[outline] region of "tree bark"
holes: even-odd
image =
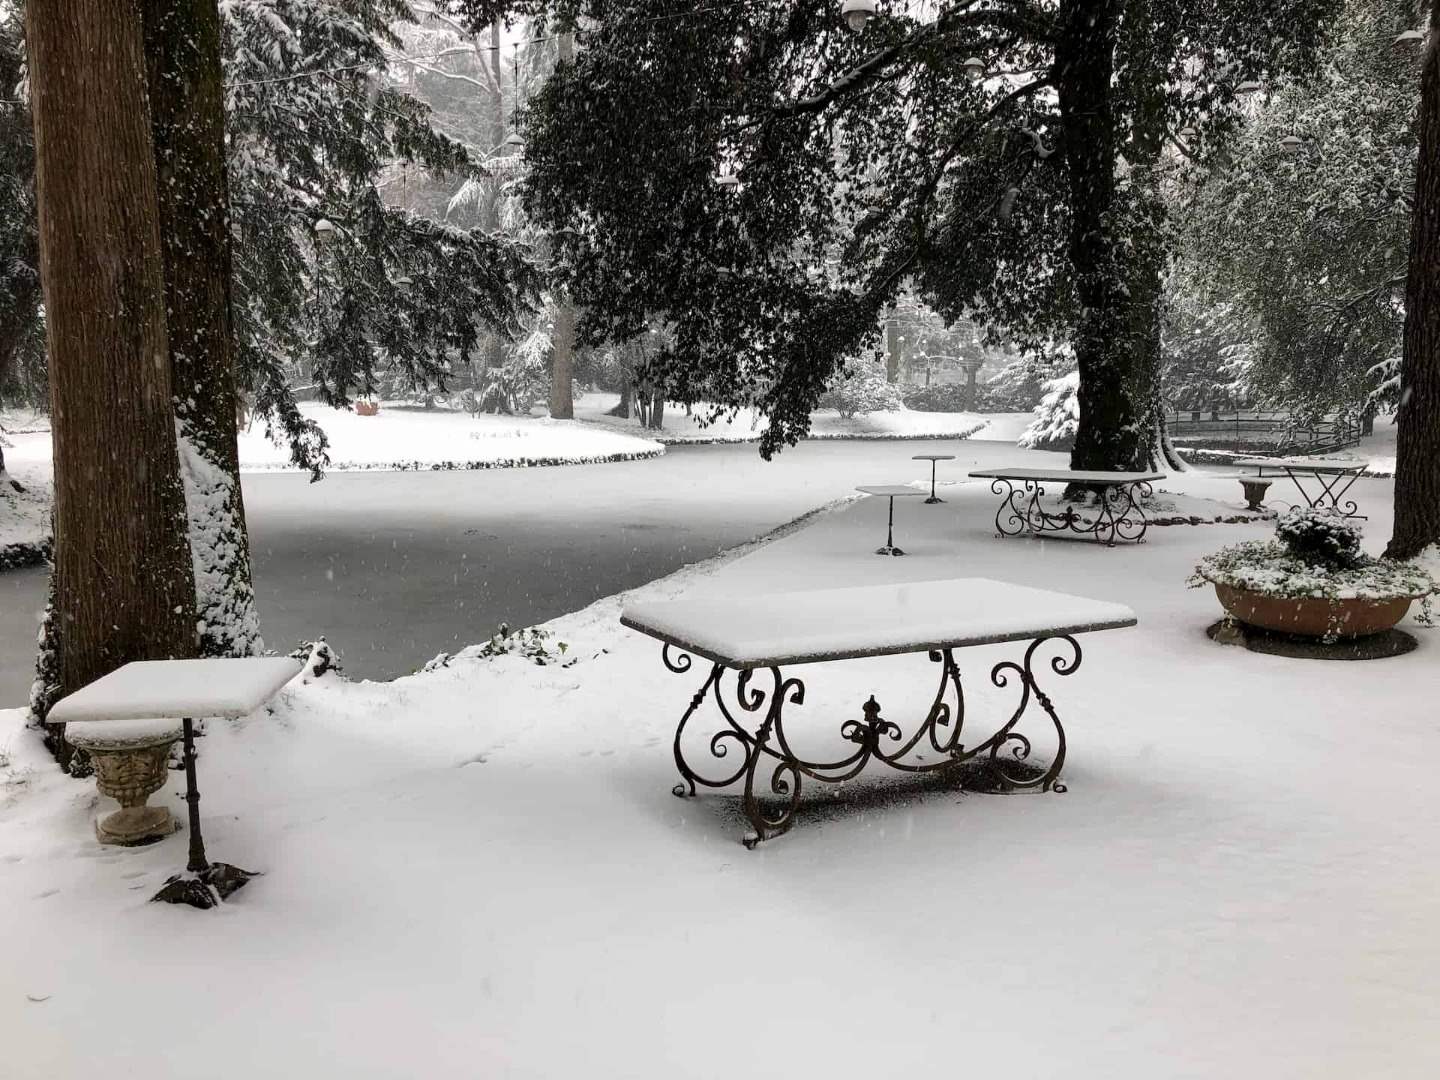
[[[899,325],[895,309],[892,308],[886,322],[886,375],[888,383],[893,384],[898,383],[901,363],[901,349]]]
[[[141,0],[163,255],[174,408],[179,427],[179,457],[185,489],[202,656],[253,656],[263,649],[255,608],[238,460],[231,316],[231,236],[225,157],[220,15],[215,0]]]
[[[55,471],[54,610],[42,648],[54,675],[38,696],[39,711],[129,660],[194,656],[196,625],[184,496],[179,477],[164,304],[164,282],[140,16],[134,0],[46,0],[25,6],[35,135],[42,280],[46,307]]]
[[[1419,148],[1407,282],[1394,498],[1394,530],[1385,555],[1398,559],[1413,558],[1430,545],[1440,543],[1440,50],[1440,6],[1431,6],[1430,29],[1425,47],[1419,115]]]
[[[563,292],[557,295],[557,305],[552,340],[551,369],[551,381],[549,397],[549,411],[552,418],[574,419],[573,391],[575,331],[576,311]]]
[[[1125,269],[1115,234],[1117,203],[1115,176],[1116,143],[1112,86],[1119,0],[1064,0],[1060,9],[1061,30],[1054,62],[1071,217],[1068,249],[1081,311],[1072,341],[1079,372],[1079,426],[1071,458],[1072,468],[1090,470],[1128,470],[1142,467],[1147,459],[1144,397],[1138,396],[1137,361],[1130,339],[1131,330]]]

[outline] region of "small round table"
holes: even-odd
[[[884,546],[875,551],[879,555],[902,556],[907,554],[893,544],[893,532],[894,499],[897,497],[918,496],[924,493],[911,487],[895,485],[861,485],[855,489],[868,495],[888,497],[889,501],[889,514],[887,528],[887,540]]]
[[[935,489],[936,481],[936,463],[940,460],[954,460],[956,455],[948,454],[918,454],[913,456],[912,460],[929,460],[932,464],[932,482],[930,496],[925,500],[926,504],[940,503],[944,501],[936,495]]]

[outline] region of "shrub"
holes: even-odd
[[[861,362],[843,374],[819,399],[818,408],[834,409],[846,420],[861,414],[882,411],[895,411],[904,407],[899,392],[887,380],[880,366],[872,362]]]
[[[967,412],[967,388],[962,384],[935,384],[928,387],[909,387],[902,391],[901,395],[903,403],[909,409],[926,412]]]
[[[1334,510],[1305,507],[1294,507],[1282,513],[1277,522],[1276,536],[1290,554],[1310,564],[1338,569],[1349,569],[1360,565],[1364,558],[1360,546],[1362,531],[1359,523],[1344,517]]]

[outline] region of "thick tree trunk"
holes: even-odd
[[[551,380],[549,396],[549,412],[552,418],[563,419],[574,419],[573,390],[576,311],[564,293],[557,296],[557,305],[552,340],[551,369]]]
[[[1440,6],[1432,6],[1421,85],[1419,156],[1417,167],[1407,285],[1394,498],[1394,530],[1386,554],[1397,559],[1412,558],[1430,545],[1440,543],[1440,50]]]
[[[1131,346],[1126,274],[1115,232],[1117,205],[1115,176],[1116,144],[1112,88],[1118,0],[1063,0],[1060,11],[1061,30],[1054,67],[1059,100],[1071,219],[1068,247],[1081,313],[1072,339],[1080,378],[1079,393],[1080,421],[1072,456],[1072,468],[1091,470],[1127,470],[1142,467],[1147,461],[1146,401],[1138,378],[1136,352]]]
[[[219,12],[215,0],[140,0],[145,38],[149,97],[156,164],[174,404],[179,433],[179,457],[185,489],[202,656],[252,656],[263,649],[254,603],[247,536],[239,477],[231,319],[231,237],[224,150],[224,111]]]
[[[36,697],[40,709],[130,660],[194,656],[196,644],[194,591],[172,404],[155,174],[139,13],[133,0],[49,0],[27,4],[26,17],[35,134],[42,277],[47,318],[55,472],[54,610],[42,648],[41,670],[53,673]]]

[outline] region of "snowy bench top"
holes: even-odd
[[[1368,467],[1368,462],[1355,459],[1319,459],[1299,457],[1279,458],[1249,458],[1235,461],[1235,466],[1309,471],[1314,473],[1341,474],[1361,471]]]
[[[982,578],[957,578],[893,584],[823,589],[740,598],[710,597],[630,604],[622,612],[621,623],[681,649],[735,670],[945,649],[1131,626],[1137,622],[1134,612],[1124,605]]]
[[[969,477],[1034,481],[1076,483],[1095,485],[1121,485],[1162,480],[1167,475],[1153,472],[1081,471],[1062,469],[1003,468],[969,472]]]
[[[46,723],[180,718],[235,718],[250,714],[271,699],[277,691],[301,671],[302,661],[286,657],[137,661],[125,665],[58,702],[49,712]]]

